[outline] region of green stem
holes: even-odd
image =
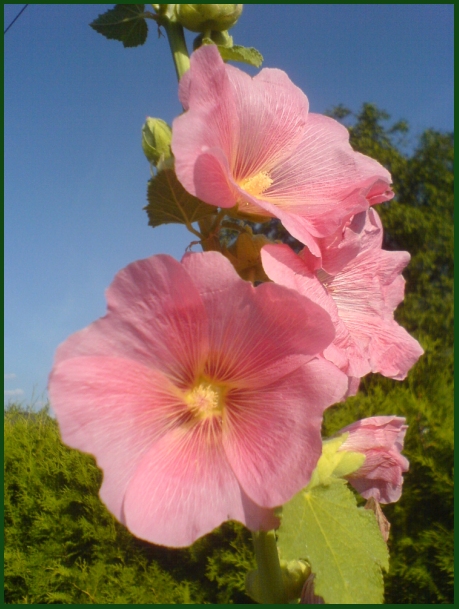
[[[260,600],[262,604],[283,604],[287,603],[286,595],[280,566],[275,534],[274,531],[265,532],[261,531],[253,533],[253,540],[258,570],[261,597]]]
[[[183,28],[178,22],[171,21],[167,18],[162,21],[162,24],[166,31],[166,32],[173,58],[178,80],[180,80],[183,75],[190,67],[190,61],[185,39]]]

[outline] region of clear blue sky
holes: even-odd
[[[46,384],[56,347],[69,335],[105,314],[104,291],[117,271],[133,260],[164,252],[180,259],[192,236],[181,226],[148,227],[144,207],[149,168],[140,146],[140,130],[147,114],[171,121],[180,111],[175,74],[166,38],[159,38],[153,21],[145,46],[126,50],[120,42],[107,40],[87,25],[113,5],[30,4],[5,37],[5,398],[27,402],[46,399]],[[312,112],[322,112],[340,103],[356,111],[365,102],[372,102],[389,112],[394,120],[407,119],[415,135],[427,128],[453,131],[453,4],[437,4],[246,5],[240,21],[231,32],[237,45],[254,46],[265,56],[264,67],[282,68],[308,96]],[[7,4],[4,8],[5,28],[24,5]]]

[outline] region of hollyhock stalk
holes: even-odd
[[[190,67],[190,61],[185,39],[183,27],[175,18],[173,14],[174,5],[154,5],[157,9],[158,15],[157,19],[158,25],[163,26],[166,32],[178,80],[180,81],[181,78]],[[166,6],[165,13],[159,9]]]
[[[283,604],[287,602],[286,593],[280,564],[275,532],[275,530],[267,532],[261,531],[253,533],[253,539],[260,589],[261,598],[257,600],[263,604]]]

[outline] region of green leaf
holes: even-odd
[[[226,61],[234,61],[246,63],[253,66],[260,67],[263,61],[263,56],[259,51],[251,47],[250,48],[236,45],[230,47],[218,44],[217,47],[223,60]],[[203,38],[202,43],[203,45],[216,43],[210,38]]]
[[[114,8],[101,15],[90,24],[92,28],[109,39],[115,39],[123,42],[123,47],[136,47],[144,44],[146,40],[148,32],[148,28],[144,16],[144,4],[117,4]]]
[[[205,203],[188,193],[183,187],[176,177],[175,172],[171,169],[166,169],[161,171],[153,178],[149,181],[147,194],[148,204],[144,209],[146,210],[149,218],[149,225],[153,227],[169,223],[190,224],[203,218],[217,213],[217,207],[209,205]]]
[[[286,560],[303,559],[310,563],[312,571],[315,575],[315,594],[323,597],[326,604],[382,604],[384,589],[381,569],[388,570],[388,551],[379,529],[375,515],[372,511],[357,507],[355,498],[344,480],[332,479],[329,485],[307,487],[283,507],[281,526],[278,531],[278,546],[281,552],[281,557]]]

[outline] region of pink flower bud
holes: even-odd
[[[366,458],[361,468],[348,476],[348,480],[357,491],[366,499],[372,497],[380,503],[391,503],[397,501],[401,495],[403,480],[402,473],[408,471],[409,462],[401,453],[407,426],[403,417],[389,416],[377,416],[360,420],[340,430],[339,435],[348,432],[350,434],[340,448],[340,451],[350,451],[363,453]]]

